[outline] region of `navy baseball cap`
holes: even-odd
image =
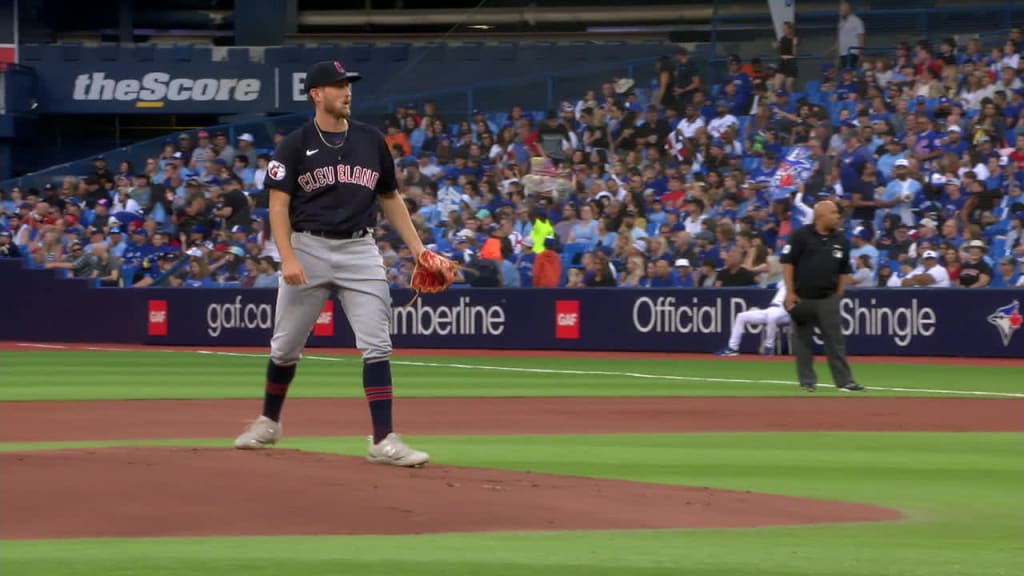
[[[305,80],[305,89],[307,92],[311,89],[328,85],[345,80],[351,82],[355,82],[361,79],[361,74],[354,72],[348,72],[340,61],[336,60],[334,61],[324,61],[313,64],[307,72]]]
[[[0,237],[12,238],[12,234],[10,231],[4,230],[0,230]]]

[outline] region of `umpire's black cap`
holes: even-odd
[[[307,92],[311,89],[328,85],[345,80],[351,82],[355,82],[361,79],[361,75],[356,72],[347,71],[340,61],[336,60],[334,61],[324,61],[313,64],[307,72],[305,80],[305,89]]]

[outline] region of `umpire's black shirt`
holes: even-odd
[[[293,230],[327,233],[348,233],[375,226],[377,222],[378,196],[394,192],[397,187],[394,160],[380,131],[365,123],[349,120],[348,134],[324,132],[324,137],[331,145],[324,142],[311,120],[291,133],[280,142],[269,165],[264,185],[267,190],[276,189],[290,194],[290,219]]]
[[[783,264],[790,264],[794,266],[794,292],[799,298],[816,299],[827,298],[837,292],[840,276],[851,272],[849,243],[843,234],[837,230],[825,235],[819,234],[811,223],[800,228],[793,233],[788,244],[783,248],[780,259]]]

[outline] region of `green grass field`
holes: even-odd
[[[911,576],[1018,575],[1024,562],[1024,433],[734,433],[718,434],[415,437],[416,446],[430,451],[436,463],[715,487],[878,504],[902,510],[905,520],[891,523],[759,529],[467,534],[388,537],[315,537],[0,541],[0,573],[16,575],[245,575],[303,576],[347,574],[544,575],[584,574],[605,575]],[[764,362],[401,357],[394,370],[397,392],[403,396],[798,396],[790,363]],[[0,352],[0,397],[1,401],[178,398],[253,398],[259,395],[264,358],[190,353]],[[879,395],[964,397],[983,392],[998,397],[1024,397],[1023,369],[855,363],[857,378]],[[359,396],[359,361],[353,357],[322,359],[312,350],[292,390],[295,397]],[[365,449],[364,438],[289,438],[288,448],[358,455]],[[70,443],[0,444],[0,450],[57,448]],[[224,439],[163,442],[182,445],[223,445]],[[826,368],[818,364],[823,383],[828,381]]]

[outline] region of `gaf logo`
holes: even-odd
[[[207,309],[207,330],[209,335],[216,338],[221,334],[224,329],[268,329],[273,327],[273,311],[270,304],[242,304],[242,295],[238,295],[233,303],[210,304]]]
[[[126,79],[116,80],[108,77],[102,71],[76,75],[72,97],[75,101],[138,101],[138,106],[165,101],[192,101],[245,102],[257,100],[260,96],[261,80],[254,78],[174,78],[169,74],[162,72],[153,72],[145,74],[141,79]]]
[[[333,303],[333,299],[328,299],[325,303],[314,325],[313,332],[313,336],[334,336],[334,324]]]
[[[168,329],[167,300],[148,300],[147,333],[150,336],[166,336]]]
[[[555,334],[556,339],[579,339],[580,335],[580,324],[579,301],[575,300],[568,301],[562,300],[555,301],[555,313],[556,317]]]

